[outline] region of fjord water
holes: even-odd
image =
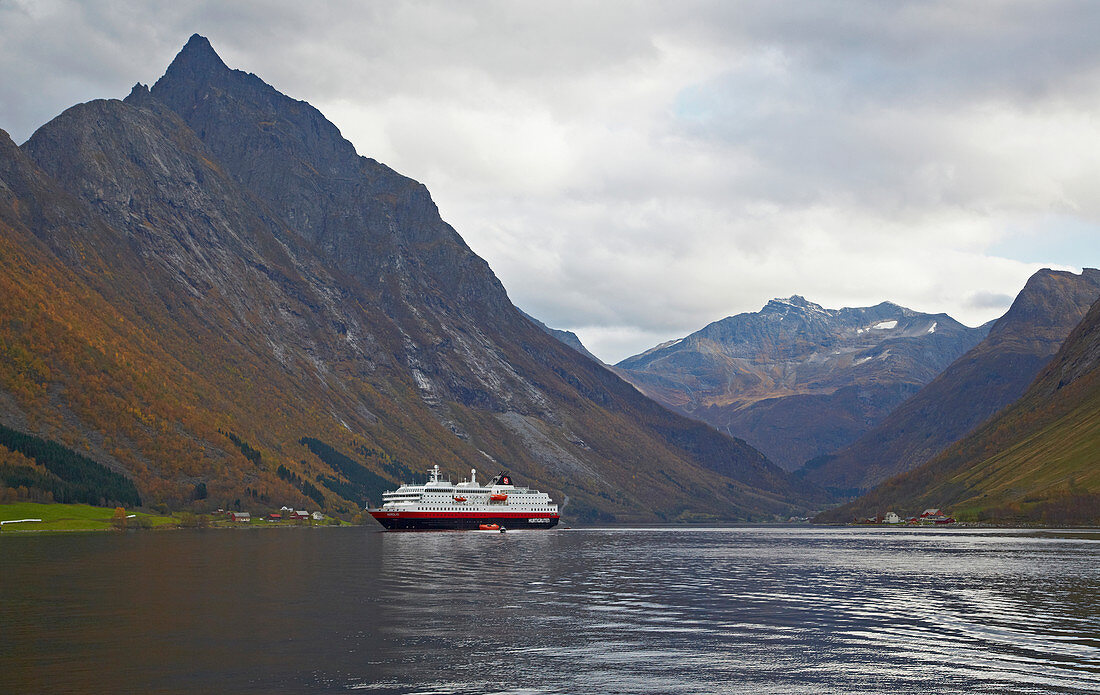
[[[1100,691],[1100,533],[1045,531],[737,527],[712,529],[604,529],[485,533],[380,533],[371,528],[250,530],[56,535],[0,535],[0,692],[287,693],[910,693],[1079,693]]]

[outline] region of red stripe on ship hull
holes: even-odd
[[[526,529],[550,529],[558,523],[560,515],[551,513],[495,512],[396,512],[372,510],[368,512],[383,526],[389,530],[475,530],[482,524],[497,524],[503,527]]]
[[[369,511],[371,515],[377,519],[384,518],[423,519],[445,519],[449,518],[460,519],[510,518],[515,519],[544,518],[559,518],[559,515],[550,513],[500,512],[404,512],[379,511]]]

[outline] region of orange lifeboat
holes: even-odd
[[[507,500],[508,494],[492,494],[489,496],[489,500],[495,502],[503,502]]]
[[[479,530],[488,531],[495,531],[500,529],[499,524],[479,524]]]
[[[467,498],[459,496],[453,496],[453,500],[456,502],[466,502]]]

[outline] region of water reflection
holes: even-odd
[[[734,528],[570,530],[494,533],[380,534],[363,529],[0,538],[4,567],[0,624],[17,639],[0,645],[0,692],[183,691],[253,692],[277,688],[287,692],[461,693],[613,693],[1094,692],[1100,689],[1100,537],[1093,533],[878,529]]]

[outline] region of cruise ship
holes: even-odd
[[[502,472],[484,485],[478,483],[476,470],[472,470],[469,480],[454,484],[443,478],[439,466],[435,465],[429,472],[429,481],[423,485],[401,485],[397,490],[384,492],[382,507],[367,510],[387,530],[476,530],[481,528],[494,529],[549,529],[559,522],[558,506],[551,501],[548,494],[514,485],[509,473]]]

